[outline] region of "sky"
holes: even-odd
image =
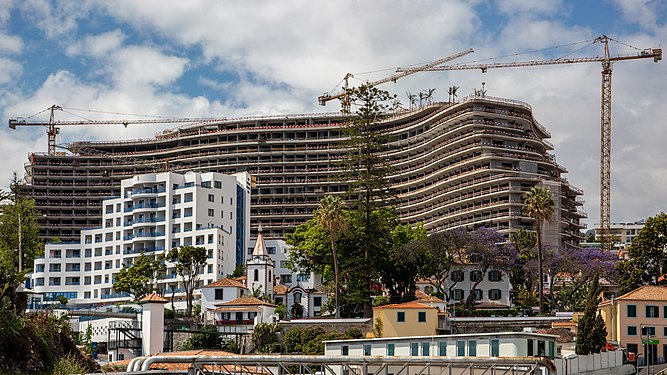
[[[23,175],[29,152],[47,152],[45,128],[20,127],[12,131],[7,125],[10,118],[48,119],[47,108],[56,103],[65,110],[56,114],[56,120],[145,118],[149,116],[216,117],[332,112],[341,109],[335,101],[319,107],[316,96],[336,89],[347,72],[353,73],[352,86],[392,75],[396,68],[425,63],[471,48],[476,51],[454,62],[492,62],[601,56],[602,44],[592,42],[603,34],[615,40],[609,43],[611,55],[636,54],[647,48],[659,48],[667,38],[667,2],[660,0],[418,0],[394,1],[346,0],[326,1],[128,0],[98,1],[0,0],[0,189],[7,189],[13,171]],[[531,105],[536,119],[551,131],[557,162],[568,169],[566,176],[572,184],[584,190],[586,225],[599,223],[600,63],[478,71],[421,72],[381,86],[408,104],[407,94],[435,88],[434,99],[447,101],[447,87],[459,86],[459,99],[482,87],[492,96],[522,101]],[[634,222],[667,210],[667,63],[643,59],[614,63],[612,83],[612,222]],[[62,127],[56,143],[61,145],[80,140],[111,140],[150,137],[172,125]]]

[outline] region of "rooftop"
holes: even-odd
[[[240,281],[233,279],[228,278],[224,278],[216,281],[207,285],[203,286],[203,288],[224,287],[234,287],[245,288],[245,285]]]

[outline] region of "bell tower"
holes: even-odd
[[[257,239],[253,251],[246,264],[247,286],[251,293],[258,290],[262,296],[266,296],[271,299],[273,298],[273,290],[275,283],[275,274],[274,263],[267,251],[266,245],[263,238],[262,229],[261,224],[258,230]]]

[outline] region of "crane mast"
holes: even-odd
[[[601,112],[600,171],[600,238],[602,249],[609,251],[612,247],[610,234],[611,181],[611,112],[612,100],[611,96],[612,90],[611,85],[612,63],[618,61],[649,58],[653,58],[654,62],[662,61],[662,50],[658,48],[642,50],[639,54],[634,54],[614,56],[610,56],[608,44],[610,38],[604,35],[595,39],[593,43],[601,43],[605,46],[603,56],[593,57],[553,59],[483,64],[466,64],[425,67],[421,67],[420,71],[440,71],[459,70],[480,69],[485,73],[488,69],[499,68],[508,68],[579,63],[602,62]],[[417,68],[399,68],[397,72],[408,72]]]

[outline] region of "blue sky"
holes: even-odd
[[[46,136],[43,129],[24,128],[9,130],[6,124],[10,117],[27,117],[55,104],[65,107],[120,113],[186,117],[227,117],[264,114],[307,113],[339,110],[336,102],[324,107],[317,106],[316,96],[335,87],[347,72],[355,73],[354,85],[390,74],[396,67],[426,62],[472,47],[476,52],[460,60],[469,61],[538,50],[508,60],[600,55],[602,46],[595,44],[574,52],[586,44],[554,49],[545,48],[593,39],[604,34],[638,48],[659,47],[667,36],[667,3],[663,1],[627,0],[536,1],[532,0],[422,1],[371,1],[351,0],[320,2],[302,0],[268,1],[94,1],[0,0],[0,121],[0,146],[5,157],[0,164],[0,187],[5,187],[13,170],[21,172],[30,152],[46,152]],[[568,178],[574,185],[584,189],[589,226],[598,221],[600,70],[598,63],[572,66],[496,70],[483,74],[478,71],[420,73],[383,86],[407,103],[404,93],[436,88],[435,99],[446,100],[449,85],[460,86],[459,96],[467,95],[484,82],[489,95],[524,101],[532,105],[537,119],[551,131],[557,160],[569,170]],[[665,211],[667,178],[666,115],[667,62],[635,61],[616,64],[613,79],[612,221],[634,221]],[[121,126],[69,127],[61,129],[58,144],[85,139],[113,139],[149,137],[167,127],[143,125],[125,128]],[[120,118],[119,114],[67,111],[88,118]],[[634,49],[613,43],[612,54],[636,53]],[[58,120],[74,119],[69,113],[57,113]]]

